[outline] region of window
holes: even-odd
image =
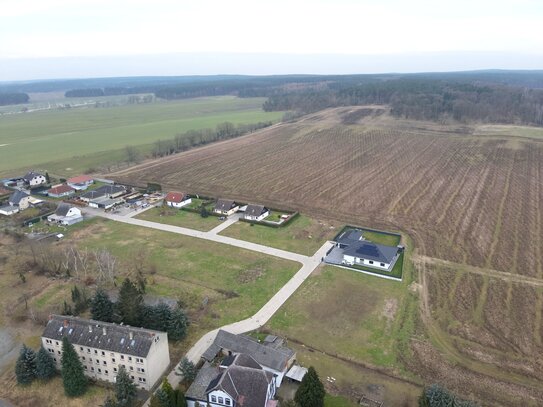
[[[114,357],[116,355],[114,353],[110,353],[110,357]]]
[[[83,351],[83,347],[80,347],[80,351]]]
[[[105,370],[104,373],[106,375],[108,375],[108,370]]]
[[[375,263],[371,260],[369,260],[369,264],[372,264]]]
[[[107,363],[104,359],[103,364],[103,365],[107,365]]]
[[[57,341],[55,342],[56,346],[59,346],[59,342]]]
[[[211,397],[211,401],[216,403],[217,401],[216,396],[212,395]]]
[[[123,360],[124,360],[124,355],[120,355],[120,359]]]
[[[86,365],[83,366],[85,371],[86,370],[88,369]]]
[[[128,361],[132,361],[132,357],[130,355],[128,358]]]
[[[112,363],[116,363],[116,362],[115,358],[112,358]]]
[[[57,359],[55,358],[52,359],[56,362],[57,362]]]
[[[130,371],[133,371],[134,370],[133,366],[131,366],[129,367]]]
[[[105,352],[103,351],[101,352],[102,356],[105,356]]]
[[[61,351],[57,351],[57,352],[60,356],[61,352]]]
[[[82,359],[84,361],[87,359],[83,356]]]
[[[218,402],[219,404],[223,404],[224,402],[223,397],[218,397]]]
[[[136,358],[136,362],[139,363],[143,363],[143,359],[141,358]]]
[[[94,367],[90,367],[90,370],[94,372],[95,368],[94,370]]]
[[[87,353],[90,353],[91,352],[90,348],[87,348]]]
[[[225,404],[228,406],[232,405],[231,404],[231,400],[229,398],[225,398]]]
[[[381,268],[382,267],[385,267],[385,264],[384,263],[380,263]]]
[[[98,352],[95,348],[94,353],[97,354],[98,354]]]
[[[101,373],[102,371],[99,367],[98,369],[98,373]]]
[[[141,378],[142,380],[141,381],[145,383],[146,382],[146,378]]]
[[[100,363],[99,359],[96,359],[96,364],[99,364]]]
[[[113,369],[114,372],[117,372],[117,368],[115,366]]]
[[[133,375],[131,376],[130,376],[133,381],[135,378]]]
[[[48,348],[48,350],[50,353],[54,353],[54,350],[50,348]]]
[[[138,366],[137,371],[143,373],[145,372],[145,369],[143,368],[139,368]]]

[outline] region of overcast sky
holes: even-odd
[[[543,0],[305,0],[244,1],[230,0],[0,0],[0,80],[94,76],[139,75],[165,75],[239,73],[243,74],[308,73],[401,72],[492,68],[533,69],[543,68]]]

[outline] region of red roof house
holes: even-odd
[[[66,184],[62,184],[52,188],[47,191],[49,197],[59,198],[72,195],[75,193],[75,189],[70,186]]]
[[[165,196],[165,201],[168,206],[180,208],[181,207],[189,204],[192,202],[190,197],[187,195],[180,192],[170,192]]]

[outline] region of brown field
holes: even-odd
[[[160,182],[164,187],[215,196],[226,196],[243,201],[256,201],[273,207],[290,208],[312,215],[370,227],[401,231],[410,237],[416,250],[414,260],[421,304],[409,348],[398,357],[409,371],[428,382],[439,381],[465,396],[483,401],[484,406],[540,405],[543,399],[542,318],[543,299],[542,232],[541,228],[543,189],[543,139],[527,128],[428,123],[393,119],[381,110],[356,112],[356,108],[338,108],[307,116],[297,122],[282,124],[254,134],[140,165],[108,176],[132,183]]]

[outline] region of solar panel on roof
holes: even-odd
[[[380,253],[376,246],[371,244],[364,244],[358,248],[357,252],[364,255],[378,257]]]

